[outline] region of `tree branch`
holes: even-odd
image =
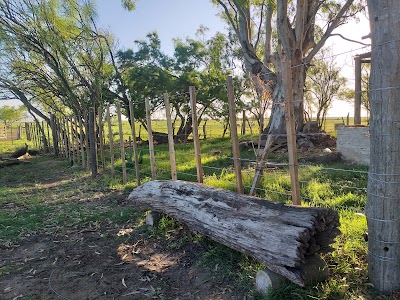
[[[320,40],[314,47],[306,57],[304,60],[305,63],[310,63],[312,59],[323,46],[328,38],[330,37],[334,29],[336,29],[340,23],[341,19],[346,12],[350,7],[353,4],[354,0],[347,0],[345,4],[341,9],[328,27],[326,31]]]

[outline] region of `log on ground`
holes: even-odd
[[[336,211],[326,208],[309,208],[287,205],[210,187],[204,185],[180,181],[151,181],[140,186],[132,191],[128,199],[140,208],[152,210],[165,213],[175,218],[193,230],[201,233],[231,248],[254,257],[263,263],[271,270],[297,284],[303,286],[310,281],[311,274],[304,272],[306,257],[329,251],[334,239],[339,233],[339,217]]]

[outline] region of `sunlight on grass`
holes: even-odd
[[[218,283],[226,278],[256,300],[321,299],[392,299],[376,295],[367,282],[367,245],[363,236],[367,229],[366,219],[363,214],[366,201],[367,167],[338,163],[326,165],[302,165],[299,169],[302,205],[308,207],[330,207],[340,212],[341,232],[333,245],[334,251],[322,256],[328,265],[331,275],[325,282],[303,288],[289,283],[264,295],[256,292],[253,287],[255,273],[264,266],[255,260],[194,233],[182,235],[183,226],[166,215],[157,226],[148,232],[150,238],[170,240],[177,238],[168,246],[170,251],[183,248],[187,244],[203,246],[204,252],[197,262],[210,272],[210,278]],[[135,169],[132,157],[132,148],[126,148],[128,182],[122,185],[122,164],[119,148],[115,149],[115,177],[111,178],[110,153],[106,146],[106,173],[92,179],[89,172],[78,167],[71,168],[65,160],[48,157],[33,159],[28,165],[14,167],[0,175],[0,245],[7,245],[33,235],[48,234],[57,236],[65,233],[69,228],[82,227],[95,229],[109,224],[126,234],[130,229],[143,227],[143,214],[128,206],[119,205],[136,185]],[[229,132],[226,138],[222,138],[221,125],[209,121],[209,138],[200,142],[205,185],[235,191],[236,186]],[[269,200],[286,203],[291,203],[291,185],[288,167],[267,168],[255,196]],[[178,179],[196,182],[197,178],[193,143],[175,144]],[[168,145],[157,145],[155,152],[157,179],[171,179]],[[140,167],[141,183],[152,180],[148,146],[140,146],[143,157]],[[242,169],[245,194],[249,193],[255,172],[253,164]],[[0,153],[6,155],[24,142],[17,141],[12,145],[0,143]],[[241,149],[241,159],[255,160],[253,149]],[[155,121],[153,125],[155,131],[166,132],[164,121]],[[277,161],[287,161],[287,154],[274,154],[270,157]],[[126,121],[123,128],[126,140],[131,135],[129,126]],[[113,122],[114,141],[117,146],[118,128]],[[146,141],[148,133],[141,127],[141,137]],[[328,120],[327,129],[331,130],[335,121]],[[124,239],[130,239],[129,233],[115,238]],[[130,249],[124,248],[120,255],[125,255]],[[9,272],[5,266],[0,272]],[[137,133],[141,126],[136,124]],[[242,138],[250,139],[251,135]]]

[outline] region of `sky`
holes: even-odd
[[[134,46],[134,41],[144,39],[147,33],[157,31],[161,40],[161,44],[164,51],[169,54],[173,54],[173,46],[172,39],[177,38],[194,37],[197,30],[201,25],[208,27],[210,36],[214,35],[217,31],[224,32],[226,26],[217,15],[218,9],[207,0],[139,0],[135,11],[130,12],[125,10],[120,3],[120,0],[97,0],[98,18],[99,27],[109,29],[117,37],[120,42],[120,46],[127,48]]]
[[[98,27],[111,31],[118,42],[118,47],[124,49],[134,47],[134,41],[144,39],[147,33],[157,31],[161,41],[162,50],[168,54],[173,54],[173,38],[194,37],[198,28],[203,25],[209,28],[209,37],[218,32],[226,32],[227,25],[217,15],[220,9],[213,5],[210,0],[139,0],[135,11],[129,12],[122,7],[120,0],[96,0]],[[327,45],[333,45],[332,55],[336,56],[336,62],[342,69],[342,75],[348,78],[350,87],[354,87],[354,55],[365,52],[361,45],[345,41],[338,37],[328,39]],[[352,39],[361,41],[361,37],[369,34],[369,26],[367,18],[362,18],[358,24],[353,22],[334,31]],[[329,116],[345,116],[349,111],[351,116],[354,110],[351,104],[339,100],[330,111]],[[2,101],[0,105],[16,104]],[[368,39],[362,42],[369,42]]]

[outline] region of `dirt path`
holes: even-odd
[[[206,246],[194,238],[191,233],[181,227],[175,228],[173,234],[161,235],[143,225],[143,215],[138,213],[130,218],[115,222],[115,211],[122,215],[125,211],[125,194],[102,188],[100,182],[78,175],[61,161],[40,160],[31,166],[10,168],[14,179],[6,178],[6,192],[0,198],[0,210],[12,213],[17,218],[23,213],[29,212],[38,205],[47,209],[43,220],[39,220],[40,224],[46,224],[36,230],[25,232],[14,239],[7,240],[3,239],[0,248],[0,299],[183,299],[244,299],[225,277],[217,278],[197,263],[206,250]],[[8,195],[19,192],[19,199],[29,199],[36,190],[35,198],[44,200],[38,204],[24,205],[23,201],[13,201]],[[78,210],[86,213],[94,211],[84,222],[71,221],[68,217]],[[46,223],[48,218],[59,218],[64,215],[62,221]],[[26,188],[26,194],[20,189],[31,185],[32,189]],[[4,223],[0,219],[0,227],[5,227]],[[25,175],[30,173],[34,174],[33,178]],[[7,225],[11,231],[14,225]]]

